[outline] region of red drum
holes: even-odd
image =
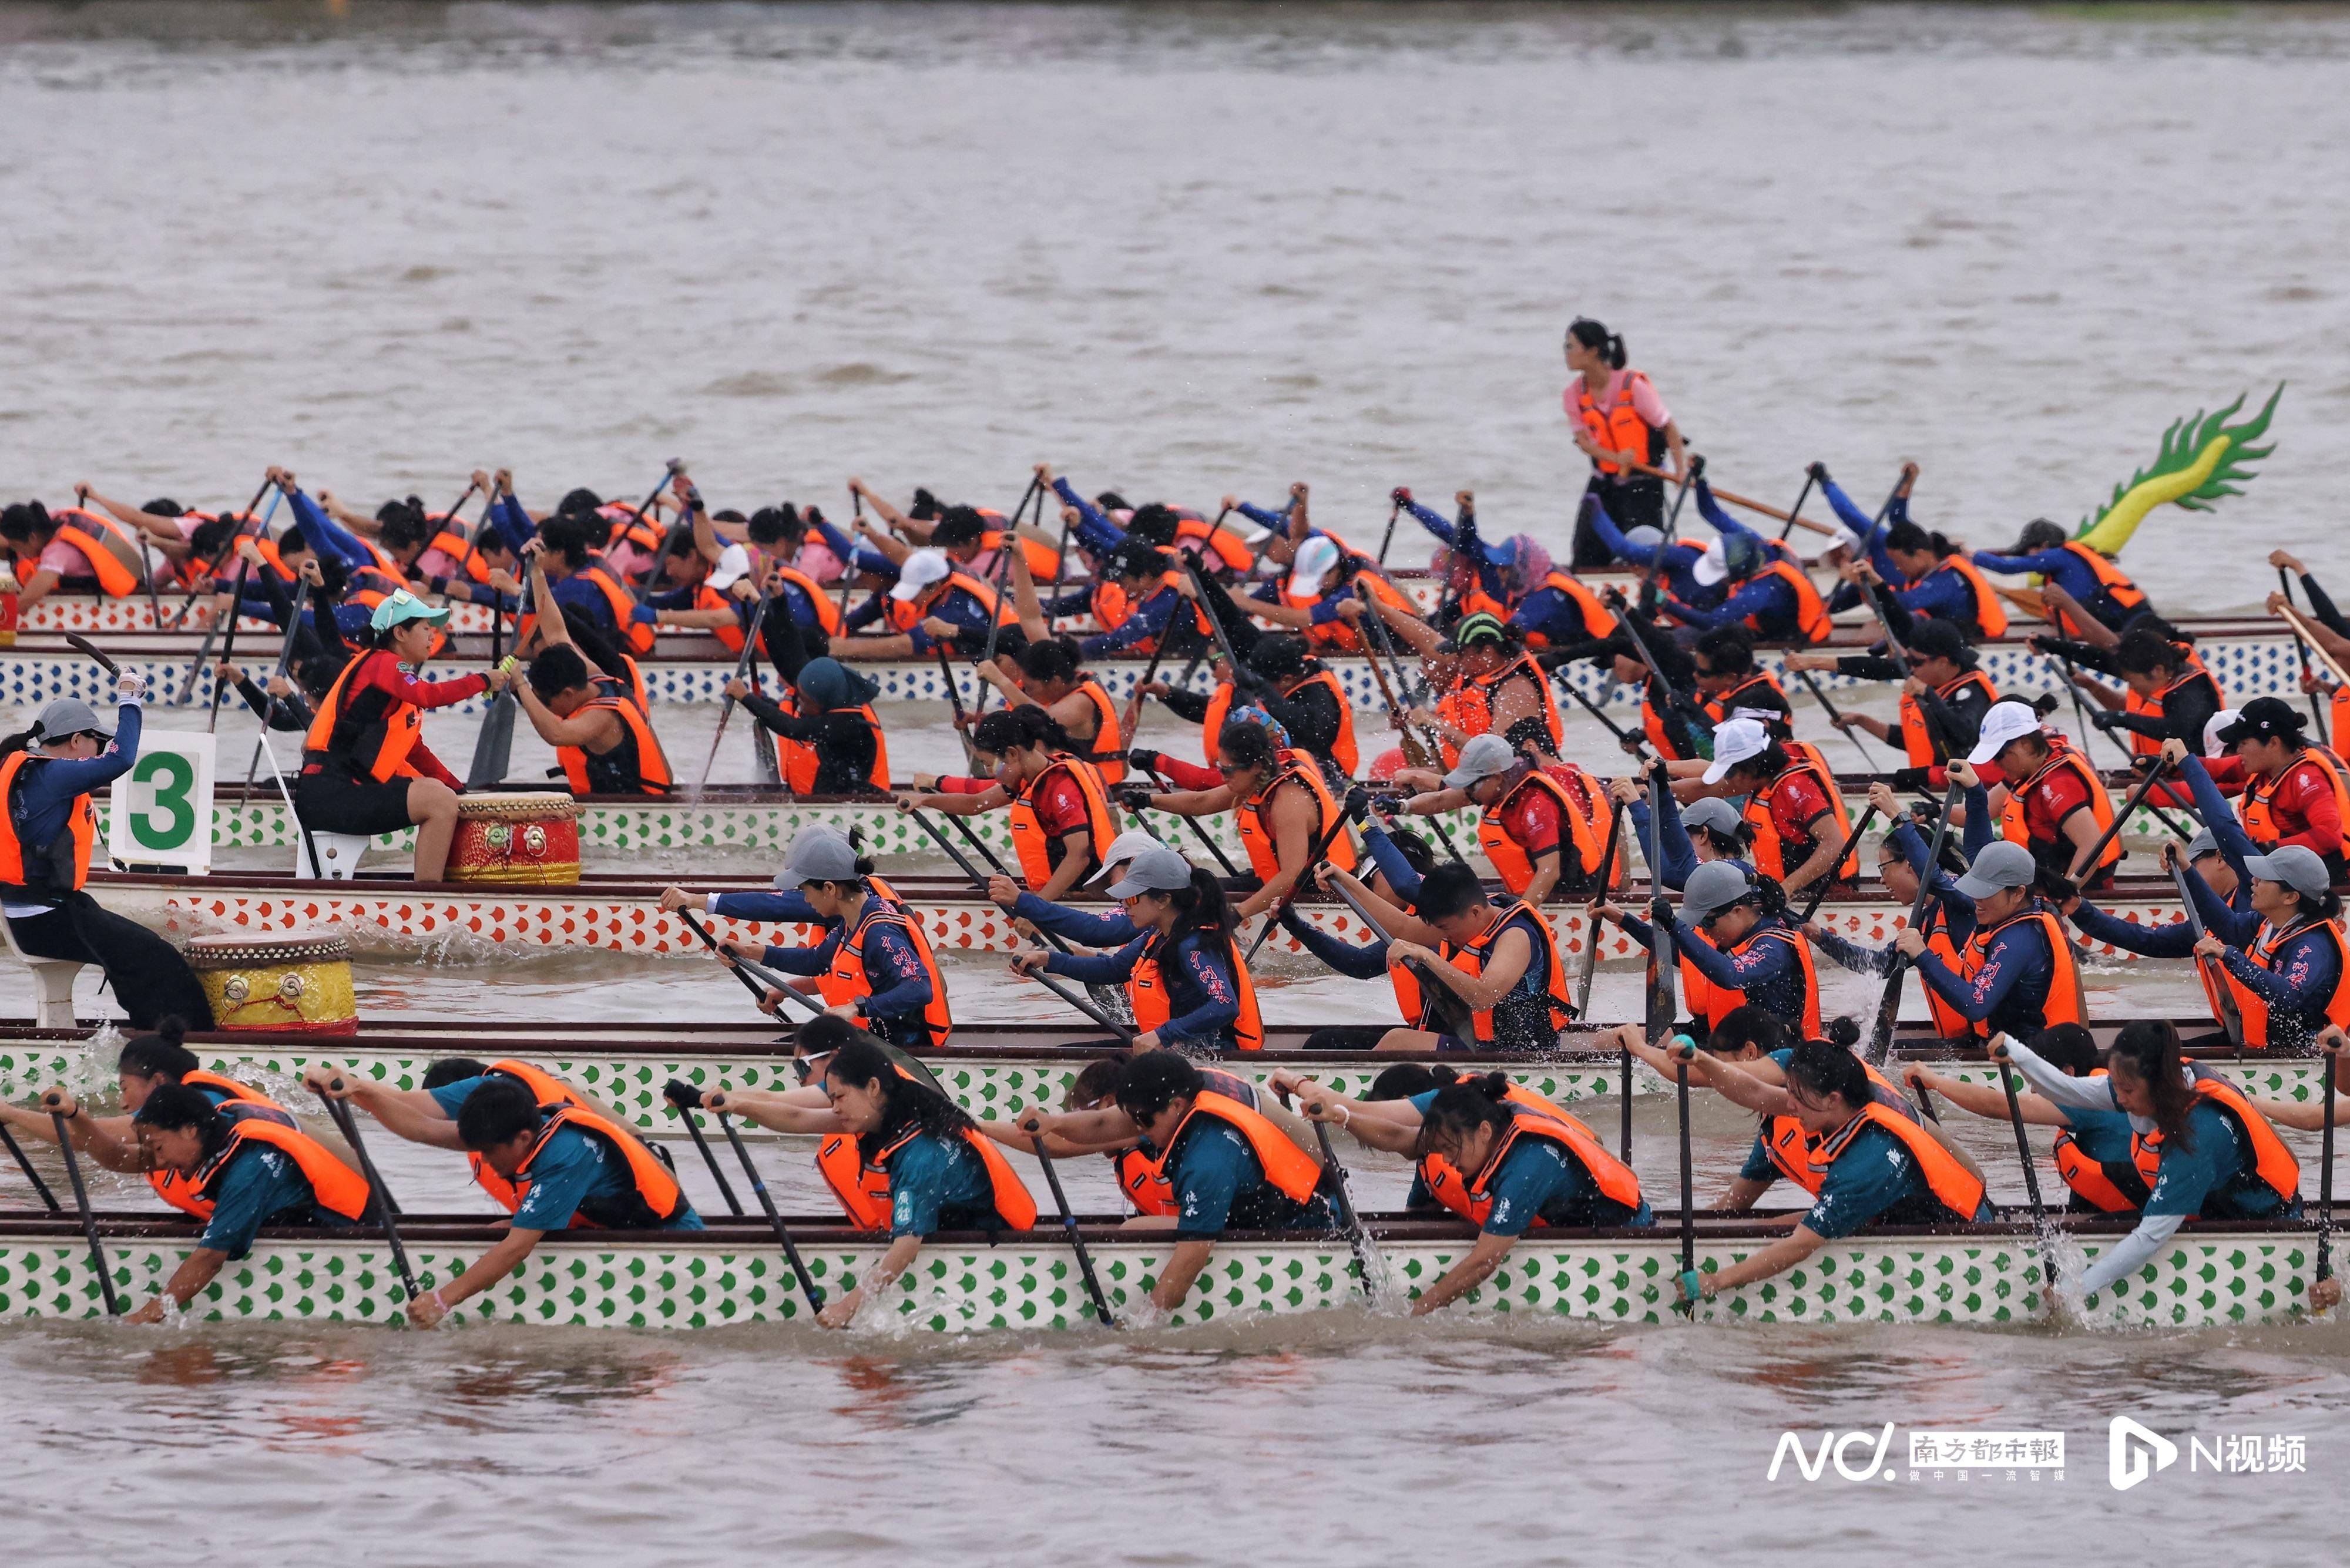
[[[445,877],[452,882],[505,886],[576,885],[580,877],[579,805],[568,793],[536,792],[460,796],[460,817]]]

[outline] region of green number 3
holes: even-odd
[[[178,752],[157,752],[142,755],[133,766],[133,782],[153,785],[152,806],[129,814],[133,835],[142,847],[154,850],[179,849],[190,840],[195,825],[195,810],[190,795],[196,779],[192,759]],[[158,831],[159,817],[164,826]]]

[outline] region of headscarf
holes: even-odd
[[[804,707],[812,712],[857,708],[871,701],[879,692],[879,687],[867,677],[852,671],[833,658],[822,657],[811,659],[802,667],[795,684]]]

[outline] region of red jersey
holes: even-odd
[[[2077,810],[2093,809],[2088,785],[2076,771],[2067,768],[2048,768],[2024,795],[2022,802],[2028,835],[2033,843],[2054,844],[2062,841],[2062,824]]]
[[[1557,798],[1543,788],[1519,789],[1497,815],[1502,830],[1533,860],[1559,847],[1564,826]]]
[[[2288,765],[2269,798],[2269,816],[2281,846],[2300,845],[2323,857],[2341,852],[2345,842],[2339,805],[2324,767],[2304,755]],[[2206,767],[2225,794],[2241,794],[2250,782],[2241,760],[2232,756],[2208,761]]]
[[[1817,846],[1818,838],[1810,826],[1824,814],[1832,815],[1834,808],[1818,779],[1807,772],[1796,772],[1785,777],[1769,797],[1768,807],[1781,839],[1792,846],[1802,846],[1803,856],[1789,856],[1786,863],[1791,871]]]

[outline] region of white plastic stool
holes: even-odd
[[[0,917],[0,934],[5,937],[7,949],[31,970],[36,992],[36,1026],[42,1029],[74,1029],[78,1024],[74,1008],[74,989],[80,969],[84,967],[82,961],[26,956],[15,941],[11,923]]]
[[[347,881],[354,877],[370,843],[369,836],[313,831],[303,836],[297,829],[295,874],[297,877]],[[323,869],[313,866],[310,849],[315,842],[317,855],[325,863]]]

